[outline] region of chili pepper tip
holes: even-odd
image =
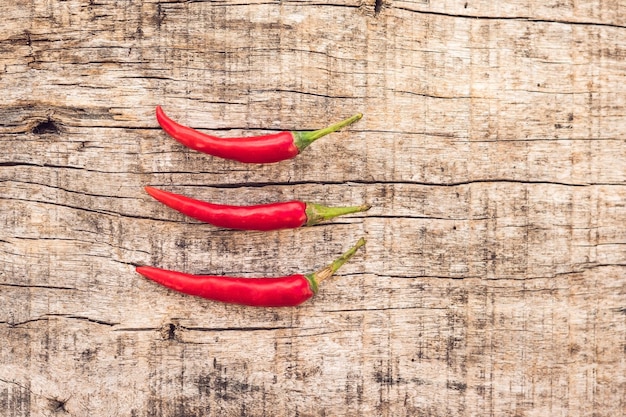
[[[148,185],[146,185],[145,187],[144,185],[144,190],[150,195],[155,198],[156,198],[161,195],[167,193],[167,192]]]
[[[158,201],[162,201],[165,195],[165,197],[166,197],[171,194],[167,192],[150,186],[144,186],[144,190],[152,197]]]

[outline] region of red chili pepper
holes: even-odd
[[[161,127],[172,137],[184,145],[192,149],[215,156],[247,163],[271,163],[293,158],[301,152],[314,141],[319,138],[349,125],[362,118],[360,113],[326,128],[314,131],[286,131],[268,135],[252,137],[228,138],[221,138],[202,133],[189,127],[181,125],[166,116],[161,107],[157,105],[156,112],[156,118]]]
[[[365,211],[372,207],[367,205],[344,207],[329,207],[317,204],[298,201],[291,201],[267,204],[247,206],[234,206],[215,204],[197,200],[181,195],[172,193],[147,186],[144,188],[152,197],[173,209],[193,218],[219,227],[243,230],[254,230],[265,231],[314,225],[341,215]]]
[[[145,266],[136,267],[136,271],[145,277],[173,290],[183,293],[222,302],[229,303],[263,307],[277,307],[296,306],[306,301],[318,292],[318,287],[321,282],[330,277],[366,242],[362,237],[354,246],[329,265],[319,271],[305,275],[299,274],[281,277],[269,278],[250,278],[204,275],[195,275]]]

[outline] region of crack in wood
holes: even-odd
[[[35,241],[74,242],[87,245],[94,245],[103,244],[109,247],[129,252],[137,252],[147,254],[151,254],[147,251],[135,248],[129,248],[106,241],[100,240],[87,240],[75,238],[53,237],[45,237],[39,236],[35,237],[21,236],[11,236],[15,239],[29,241]],[[118,260],[112,259],[107,255],[103,255],[87,253],[86,256],[98,256],[113,260],[119,263],[136,266],[132,263],[125,262]],[[82,230],[82,231],[98,235],[102,233]]]
[[[107,321],[95,319],[84,316],[68,314],[58,313],[50,313],[40,317],[27,320],[20,322],[7,322],[8,326],[14,328],[22,326],[26,324],[42,321],[50,321],[51,319],[60,318],[66,319],[83,321],[100,325],[111,327],[118,325],[120,323],[107,322]]]
[[[547,19],[534,18],[529,16],[495,16],[479,15],[459,14],[431,11],[413,9],[405,6],[392,6],[396,9],[424,15],[428,15],[463,19],[482,20],[507,21],[516,21],[536,23],[559,24],[580,26],[603,27],[622,29],[626,28],[626,26],[612,23],[575,21],[569,20]]]
[[[293,181],[255,182],[239,182],[204,185],[196,185],[200,187],[219,189],[244,188],[258,188],[270,186],[288,186],[290,187],[308,185],[317,185],[321,186],[330,185],[348,185],[352,184],[359,185],[412,185],[434,187],[457,187],[475,184],[527,184],[552,185],[572,187],[581,187],[614,185],[619,186],[626,185],[626,183],[570,183],[557,181],[543,180],[530,180],[499,178],[494,178],[490,179],[475,179],[451,182],[438,182],[416,181],[401,180],[395,181],[377,180],[351,179],[340,181],[325,181],[305,180]]]
[[[58,186],[49,184],[42,183],[34,181],[24,181],[11,179],[5,181],[20,184],[31,185],[35,185],[39,186],[53,189],[69,193],[92,197],[103,198],[109,198],[135,200],[137,200],[137,197],[118,196],[111,194],[100,194],[90,193],[83,191],[77,190],[73,190]]]
[[[310,96],[325,98],[330,99],[352,99],[357,98],[357,96],[339,95],[332,95],[321,93],[315,93],[307,91],[294,90],[282,89],[272,89],[270,90],[251,90],[251,93],[265,93],[263,94],[272,93],[281,93],[296,94]],[[306,130],[299,127],[298,130]]]
[[[403,280],[412,279],[430,279],[453,280],[479,280],[485,283],[500,281],[519,281],[548,280],[556,278],[560,276],[565,276],[583,273],[587,271],[599,268],[614,267],[621,268],[626,267],[626,263],[603,263],[580,267],[582,268],[563,272],[557,272],[551,275],[541,276],[528,276],[528,275],[516,277],[486,277],[482,275],[464,275],[454,276],[438,275],[386,274],[371,271],[353,272],[349,276],[366,276],[370,275],[380,278],[399,279]]]
[[[226,327],[200,327],[182,326],[182,325],[178,327],[187,331],[208,332],[236,332],[241,331],[246,332],[269,331],[286,330],[291,329],[294,327],[286,326],[260,327],[248,327],[244,326]]]
[[[0,200],[19,201],[30,203],[35,203],[60,207],[76,210],[103,215],[128,218],[140,220],[166,221],[174,223],[184,223],[183,221],[165,220],[148,216],[134,215],[120,212],[91,209],[83,207],[60,203],[49,201],[40,200],[32,199],[33,200],[18,198],[12,198],[0,197]]]
[[[376,16],[378,16],[382,10],[384,2],[382,1],[384,0],[375,0],[374,8],[374,12]]]
[[[346,332],[345,330],[332,330],[334,331],[329,331],[314,333],[302,333],[293,335],[283,336],[276,336],[276,339],[287,339],[291,340],[301,338],[306,338],[324,336],[332,334],[342,334]],[[291,327],[288,329],[292,330],[296,329],[296,327]],[[301,329],[298,330],[306,331],[307,329]]]
[[[81,289],[74,287],[47,285],[39,284],[41,285],[29,284],[5,283],[0,282],[0,286],[5,287],[23,288],[28,289],[40,289],[61,290],[82,291]]]
[[[392,311],[401,310],[449,310],[449,307],[438,307],[416,306],[405,306],[401,307],[392,307],[370,308],[363,308],[341,309],[337,309],[321,310],[325,313],[341,313],[368,312]]]
[[[446,100],[470,100],[476,98],[480,97],[468,96],[444,96],[436,95],[425,93],[421,93],[410,91],[404,90],[390,89],[389,91],[396,93],[404,94],[428,98]]]
[[[163,328],[157,327],[117,327],[112,330],[115,332],[152,332],[161,330]]]

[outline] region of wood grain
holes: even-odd
[[[239,1],[18,0],[0,3],[0,241],[0,415],[14,416],[498,416],[616,416],[626,413],[626,8],[618,1],[519,2],[457,1]],[[227,305],[177,294],[140,278],[133,266],[147,264],[189,272],[257,276],[312,271],[327,263],[363,235],[369,243],[313,300],[297,308],[259,309]],[[222,230],[190,220],[152,200],[141,188],[148,184],[223,204],[251,204],[296,198],[330,205],[373,204],[371,211],[310,228],[265,233]],[[224,161],[185,149],[161,132],[153,116],[157,104],[179,122],[222,137],[321,127],[360,111],[366,116],[356,125],[318,141],[294,160],[263,166]]]

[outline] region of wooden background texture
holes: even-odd
[[[0,416],[511,416],[618,416],[626,414],[626,4],[621,0],[438,1],[322,0],[311,1],[9,0],[0,4]],[[222,304],[175,293],[136,275],[134,265],[151,265],[194,273],[267,276],[313,271],[333,259],[364,235],[369,243],[313,299],[297,308],[262,309]],[[311,228],[263,233],[225,230],[191,220],[152,200],[142,189],[149,185],[224,204],[252,204],[296,198],[331,205],[373,204],[371,211]],[[271,165],[248,165],[214,158],[184,148],[160,130],[153,113],[159,103],[175,121],[221,136],[262,134],[282,130],[315,129],[362,111],[365,117],[351,127],[320,140],[295,159]]]

